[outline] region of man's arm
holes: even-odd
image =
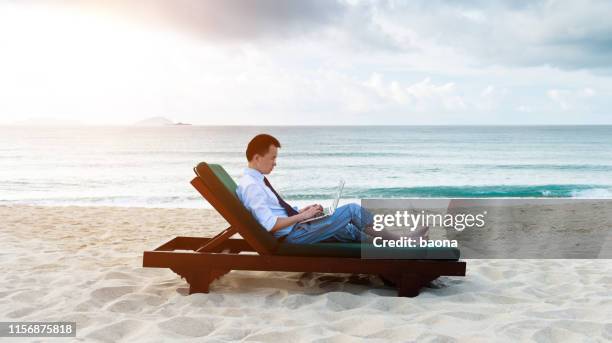
[[[319,208],[315,206],[311,206],[303,211],[293,216],[287,217],[277,217],[276,222],[270,231],[273,233],[279,230],[297,223],[299,222],[313,217],[320,212]]]
[[[319,208],[315,206],[303,211],[296,215],[289,217],[283,217],[274,215],[266,204],[264,200],[266,196],[265,192],[255,184],[248,184],[243,190],[244,194],[241,198],[245,206],[255,217],[262,226],[267,230],[271,232],[274,232],[303,220],[313,217],[319,212]]]

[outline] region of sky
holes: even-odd
[[[587,124],[612,124],[612,1],[349,1],[315,0],[311,1],[235,0],[206,1],[192,0],[46,0],[0,0],[0,124],[29,123],[78,123],[96,125],[128,125],[149,117],[162,116],[174,121],[205,125],[456,125]]]

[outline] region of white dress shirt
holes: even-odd
[[[242,176],[239,180],[236,192],[238,197],[244,205],[264,228],[270,232],[279,217],[288,217],[287,211],[280,205],[277,198],[270,188],[265,185],[264,180],[264,175],[257,170],[250,168],[245,168]],[[276,237],[281,237],[289,233],[292,229],[294,225],[280,229],[272,234]]]

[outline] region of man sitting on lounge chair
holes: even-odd
[[[376,232],[372,231],[373,217],[370,213],[357,204],[349,204],[338,207],[331,216],[305,223],[300,222],[321,214],[323,209],[320,204],[309,205],[299,210],[285,202],[275,190],[265,176],[275,168],[278,150],[281,146],[280,142],[271,135],[261,134],[254,137],[249,143],[246,150],[248,165],[239,181],[236,192],[238,197],[244,205],[264,228],[272,233],[276,238],[292,243],[310,244],[324,241],[361,242],[366,236],[387,236],[391,239],[397,239],[397,236],[386,232]]]

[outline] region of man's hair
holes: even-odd
[[[275,147],[280,148],[281,146],[280,142],[274,137],[270,135],[266,134],[259,134],[252,139],[248,144],[246,152],[246,156],[248,161],[252,160],[255,154],[264,155],[269,151],[269,147],[272,145],[277,146]]]

